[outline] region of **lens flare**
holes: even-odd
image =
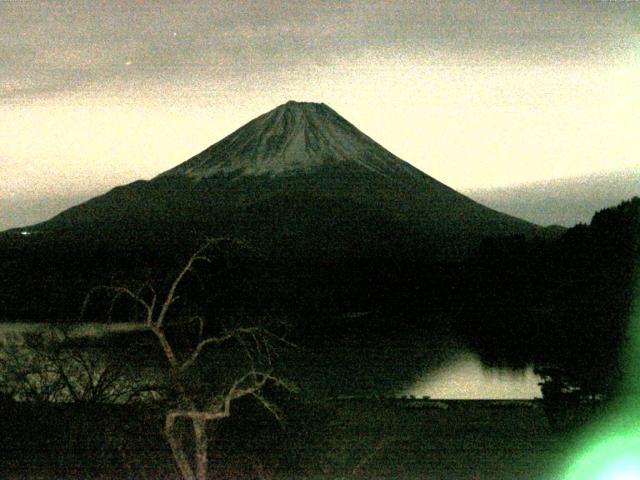
[[[613,406],[610,414],[595,424],[584,434],[582,442],[565,473],[562,480],[640,480],[640,278],[636,275],[634,302],[629,322],[628,343],[625,348],[624,383],[619,400]]]
[[[564,478],[568,480],[640,480],[640,433],[636,432],[628,436],[610,437],[598,442],[586,451],[569,469]]]

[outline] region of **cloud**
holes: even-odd
[[[327,65],[358,60],[363,53],[392,58],[406,56],[428,63],[459,62],[513,62],[517,63],[556,62],[610,62],[626,51],[640,45],[637,33],[640,29],[640,2],[455,1],[431,2],[289,2],[271,1],[213,4],[209,2],[120,2],[1,2],[0,15],[5,21],[0,37],[3,66],[0,72],[0,96],[7,98],[39,95],[62,90],[81,90],[89,84],[101,84],[104,88],[165,76],[168,83],[185,76],[208,75],[219,80],[249,76],[261,77],[306,65]]]

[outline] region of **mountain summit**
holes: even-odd
[[[222,174],[229,175],[266,175],[273,176],[311,170],[320,166],[353,163],[382,175],[417,175],[417,171],[375,142],[325,104],[289,101],[251,121],[225,138],[189,160],[166,172],[160,176],[182,175],[200,179]]]

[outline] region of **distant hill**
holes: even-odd
[[[4,197],[0,196],[0,231],[11,229],[42,222],[72,207],[100,194],[102,192],[87,192],[78,194],[64,195],[49,194],[45,196],[18,196]]]
[[[566,227],[571,227],[578,223],[589,223],[596,211],[613,206],[640,194],[640,172],[624,171],[613,173],[560,179],[543,182],[530,183],[516,186],[492,189],[472,189],[464,191],[468,196],[481,203],[495,209],[540,225],[560,225]]]

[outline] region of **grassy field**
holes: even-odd
[[[553,432],[549,427],[541,407],[534,402],[448,401],[444,402],[388,401],[383,403],[354,400],[325,406],[327,415],[326,429],[317,435],[317,450],[322,455],[300,454],[315,461],[304,469],[308,478],[389,478],[434,479],[550,479],[550,470],[561,461],[565,436]],[[287,473],[295,477],[296,471],[283,473],[282,478],[287,478]]]
[[[369,399],[345,399],[312,403],[290,402],[285,405],[286,419],[282,426],[250,404],[240,405],[233,418],[212,427],[210,448],[211,478],[294,479],[418,479],[469,480],[476,479],[533,480],[554,479],[571,436],[551,431],[539,402],[381,400]],[[92,408],[14,405],[2,412],[5,419],[1,468],[2,478],[49,478],[135,479],[179,478],[161,432],[161,412],[128,408],[111,408],[106,411]]]

